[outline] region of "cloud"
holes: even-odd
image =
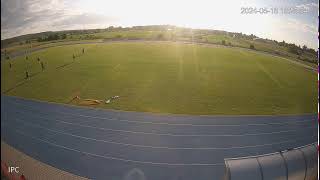
[[[69,29],[82,27],[91,28],[95,26],[108,24],[115,19],[104,15],[97,14],[88,12],[78,11],[77,9],[66,6],[67,1],[59,0],[1,0],[1,38],[3,39],[20,35],[25,34],[51,30],[52,31],[65,29]]]
[[[62,18],[58,21],[53,22],[53,26],[57,26],[72,25],[87,25],[110,22],[114,20],[115,18],[106,17],[106,16],[89,13],[80,13],[82,14],[78,14],[70,15],[66,17]]]
[[[275,28],[271,34],[270,37],[277,39],[279,41],[285,40],[285,41],[290,43],[294,43],[298,45],[306,45],[309,47],[316,49],[318,48],[318,39],[317,24],[307,23],[304,21],[291,17],[292,18],[287,18],[284,20],[277,19],[274,21],[275,25]]]
[[[314,2],[309,2],[311,3],[300,4],[295,7],[305,9],[308,11],[310,11],[312,9],[313,10],[317,10],[319,8],[319,4]]]
[[[308,42],[312,47],[317,48],[317,42],[318,6],[318,0],[288,1],[271,0],[269,1],[256,0],[236,1],[232,3],[228,1],[214,0],[192,0],[188,1],[178,0],[138,0],[134,1],[130,0],[57,0],[1,0],[1,33],[2,39],[20,35],[45,31],[53,31],[73,29],[103,28],[111,25],[116,26],[127,26],[157,24],[170,24],[187,27],[217,29],[252,34],[282,41],[285,36],[286,41],[290,40],[296,43],[300,43],[302,39]],[[299,14],[271,15],[248,14],[244,15],[240,14],[241,7],[264,7],[269,5],[272,7],[291,7],[296,6],[308,9],[308,13]]]
[[[304,23],[295,19],[289,18],[291,19],[288,19],[286,26],[286,28],[294,30],[299,31],[306,33],[310,33],[316,35],[318,34],[317,27],[316,25]]]

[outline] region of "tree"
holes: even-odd
[[[288,48],[288,51],[291,53],[299,55],[301,54],[301,50],[296,46],[294,44],[290,44]]]
[[[232,46],[231,42],[228,42],[228,45],[231,46]]]
[[[224,40],[222,40],[222,45],[225,45],[226,43],[226,41]]]
[[[66,34],[62,34],[61,37],[61,39],[66,39],[67,37],[67,35]]]
[[[304,52],[306,52],[308,48],[307,47],[306,45],[303,45],[302,50]]]
[[[283,39],[283,41],[278,43],[280,46],[285,46],[286,44],[286,43]]]
[[[253,44],[250,44],[250,49],[255,49],[255,48]]]

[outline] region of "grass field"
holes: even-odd
[[[294,52],[289,48],[289,44],[283,45],[276,41],[264,39],[255,39],[246,35],[242,35],[224,32],[217,32],[206,30],[201,30],[173,27],[175,28],[169,28],[164,26],[156,28],[155,27],[145,26],[146,27],[134,28],[121,28],[107,29],[80,31],[51,32],[51,36],[53,34],[59,35],[64,34],[66,39],[60,39],[40,41],[37,39],[49,36],[44,34],[30,34],[29,37],[16,37],[16,39],[2,40],[1,53],[1,59],[6,59],[7,57],[11,57],[18,52],[43,47],[79,41],[94,41],[135,40],[180,41],[215,44],[222,45],[224,40],[226,46],[239,47],[249,49],[252,44],[255,50],[272,54],[305,64],[316,69],[317,67],[317,52],[313,53],[306,51],[303,52],[300,46],[300,53]]]
[[[307,70],[303,67],[281,59],[241,49],[214,47],[168,42],[115,42],[117,43],[101,44],[73,45],[54,47],[29,54],[27,61],[24,57],[19,57],[10,61],[13,67],[9,69],[9,60],[1,60],[1,92],[4,94],[48,101],[67,103],[74,97],[78,95],[82,98],[104,100],[109,97],[117,95],[121,97],[108,104],[103,103],[94,107],[136,111],[185,114],[286,114],[317,113],[317,73]],[[45,63],[46,69],[42,73],[40,63],[35,59],[38,57]],[[26,80],[24,75],[27,68],[32,77]],[[73,52],[81,55],[73,61],[72,56]],[[86,51],[82,56],[81,52],[83,47]]]

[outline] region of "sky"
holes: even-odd
[[[319,2],[316,0],[1,0],[1,39],[4,39],[20,35],[48,31],[52,31],[78,29],[105,28],[109,26],[117,26],[128,27],[140,25],[156,25],[167,24],[185,27],[206,29],[223,30],[233,32],[241,32],[247,34],[253,34],[260,37],[293,43],[300,45],[304,45],[316,49],[318,48],[318,12]],[[257,8],[278,9],[278,14],[267,13],[263,14],[258,13],[246,14],[241,14],[241,8]],[[305,9],[304,13],[297,13],[293,12],[285,14],[281,13],[280,8],[291,8]]]

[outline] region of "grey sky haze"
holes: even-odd
[[[48,31],[75,29],[104,28],[111,26],[125,26],[167,24],[193,28],[214,29],[236,32],[241,32],[247,34],[254,34],[260,37],[295,43],[299,45],[305,45],[317,49],[318,47],[318,1],[314,0],[244,0],[240,1],[236,0],[191,0],[187,1],[183,0],[1,0],[1,39],[4,39],[20,35]],[[306,9],[306,13],[272,14],[241,14],[241,7],[272,8],[297,7]]]

